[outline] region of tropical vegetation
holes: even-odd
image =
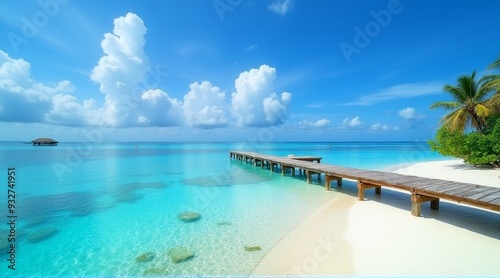
[[[500,114],[500,56],[496,61],[491,64],[488,69],[490,70],[494,70],[498,71],[498,74],[491,74],[486,76],[481,79],[481,81],[485,83],[485,88],[489,88],[495,92],[495,93],[487,103],[487,105],[491,107],[497,114]]]
[[[437,151],[443,155],[461,158],[467,163],[478,165],[493,165],[500,166],[500,74],[495,72],[500,70],[500,57],[488,67],[489,74],[478,80],[475,71],[470,75],[463,75],[458,78],[457,85],[445,85],[442,90],[452,96],[452,101],[443,101],[432,104],[431,109],[441,108],[452,111],[444,116],[439,123],[441,127],[438,131],[435,140],[430,140],[429,144],[432,150]]]

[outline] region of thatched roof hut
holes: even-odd
[[[32,141],[33,146],[57,146],[58,143],[59,142],[51,138],[39,138]]]

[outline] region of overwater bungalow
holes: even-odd
[[[39,138],[32,141],[30,142],[34,145],[32,146],[57,146],[58,143],[59,142],[51,138]]]

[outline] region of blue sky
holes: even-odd
[[[412,0],[357,1],[253,0],[111,1],[42,0],[38,1],[0,1],[0,140],[28,141],[37,137],[52,137],[62,141],[379,141],[399,141],[426,140],[432,138],[444,111],[430,111],[432,102],[449,99],[441,88],[446,84],[455,84],[457,77],[475,70],[485,75],[487,66],[500,55],[499,1],[420,1]]]

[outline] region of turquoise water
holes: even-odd
[[[8,269],[8,225],[0,226],[1,245],[0,276],[142,276],[147,274],[194,275],[248,275],[262,257],[284,236],[325,201],[330,199],[335,192],[326,192],[319,183],[309,187],[302,179],[283,176],[229,158],[228,150],[246,150],[275,155],[311,155],[323,157],[322,163],[370,169],[381,169],[397,164],[414,163],[442,159],[439,155],[430,151],[425,143],[229,143],[105,143],[101,144],[81,143],[62,143],[56,147],[34,147],[28,144],[5,142],[0,144],[0,169],[4,172],[0,200],[0,215],[7,224],[9,212],[7,205],[7,168],[16,168],[16,237],[16,270]],[[174,264],[167,255],[168,250],[177,246],[186,247],[194,253],[194,258]],[[195,211],[202,215],[198,221],[187,223],[177,220],[177,215],[185,211]],[[137,262],[136,257],[150,251],[154,257],[149,262]],[[245,251],[245,246],[259,246],[263,250],[251,252]]]

